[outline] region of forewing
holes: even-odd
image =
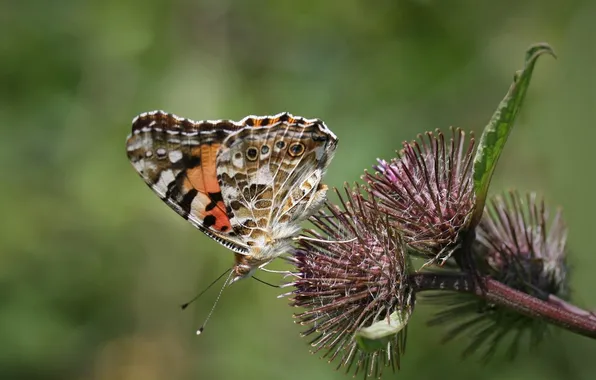
[[[203,121],[197,122],[160,111],[141,114],[133,120],[132,132],[127,141],[127,154],[134,168],[157,195],[175,211],[207,235],[227,247],[239,253],[245,253],[249,250],[238,237],[231,225],[216,174],[217,154],[226,138],[241,128],[240,124],[229,121]]]

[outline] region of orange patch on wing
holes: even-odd
[[[217,202],[217,206],[211,210],[205,213],[209,215],[213,215],[216,219],[215,224],[211,227],[221,232],[231,232],[232,229],[229,218],[225,211],[225,207],[224,203],[220,201],[221,202]]]
[[[215,222],[211,224],[210,228],[220,232],[229,232],[232,230],[229,218],[226,211],[226,207],[222,200],[217,200],[214,207],[206,208],[213,203],[212,197],[214,193],[221,195],[221,190],[217,179],[216,168],[216,157],[220,144],[214,144],[199,146],[193,149],[192,154],[201,157],[201,165],[196,167],[187,169],[187,179],[184,185],[194,188],[200,193],[196,196],[201,196],[200,201],[202,208],[201,210],[194,210],[194,213],[200,216],[204,222],[208,216],[214,216]]]
[[[220,146],[219,144],[215,144],[211,145],[204,145],[193,148],[191,154],[201,157],[201,165],[196,167],[187,169],[187,175],[194,187],[194,188],[203,193],[215,193],[221,191],[217,180],[216,169],[216,158],[217,152]]]

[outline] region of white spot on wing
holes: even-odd
[[[183,156],[181,151],[177,150],[173,150],[169,152],[169,158],[172,163],[175,163],[181,160]]]
[[[193,212],[193,210],[197,210],[200,212],[204,210],[206,206],[210,201],[204,194],[200,193],[198,193],[193,199],[191,205],[191,215]],[[196,211],[195,211],[195,215],[196,215]]]
[[[269,165],[265,165],[265,166],[260,167],[257,172],[256,184],[260,184],[269,185],[273,183],[273,178]]]
[[[232,159],[232,163],[234,167],[239,168],[244,168],[244,157],[241,153],[240,156],[239,154],[237,159],[235,154],[233,158]]]
[[[134,143],[129,143],[127,146],[127,151],[131,152],[140,148],[143,147],[143,142],[138,139],[136,139],[135,138]]]
[[[143,173],[144,167],[145,167],[144,162],[144,160],[139,160],[141,161],[132,162],[133,165],[136,171],[140,173]]]
[[[155,185],[155,186],[161,193],[165,194],[170,183],[174,181],[175,181],[175,176],[172,170],[163,170],[160,175],[159,179]]]

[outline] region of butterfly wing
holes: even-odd
[[[252,247],[252,255],[256,258],[264,258],[281,254],[274,243],[285,240],[299,231],[299,224],[318,208],[324,200],[326,188],[320,182],[324,172],[332,157],[337,143],[337,138],[325,125],[322,121],[315,119],[305,119],[285,113],[270,117],[248,117],[240,122],[248,126],[227,137],[217,156],[217,173],[224,201],[229,207],[229,218],[233,231]]]
[[[232,228],[217,178],[217,153],[225,139],[244,126],[230,121],[205,121],[197,122],[160,111],[141,114],[133,120],[132,132],[127,141],[127,154],[134,168],[157,195],[175,211],[207,235],[233,251],[244,254],[248,253],[248,248]]]

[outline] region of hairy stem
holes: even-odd
[[[418,273],[410,275],[411,284],[413,283],[416,291],[443,290],[471,293],[484,299],[488,302],[511,310],[532,318],[538,318],[555,325],[578,334],[592,338],[596,338],[596,318],[593,314],[552,296],[548,301],[544,301],[509,287],[488,277],[475,277],[464,274]]]

